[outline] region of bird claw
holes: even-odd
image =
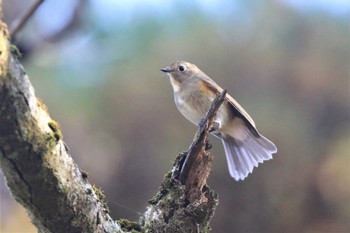
[[[212,132],[218,130],[220,128],[220,124],[217,122],[213,122],[212,126],[209,131],[210,132]]]
[[[208,131],[211,132],[215,131],[221,128],[221,122],[219,121],[214,121],[210,130]],[[198,125],[201,128],[205,126],[206,120],[204,117],[203,119],[201,119]]]
[[[221,127],[221,123],[218,121],[214,121],[211,128],[210,127],[209,133],[215,132],[216,131],[220,129]]]
[[[221,120],[218,118],[213,122],[213,126],[212,127],[217,130],[221,128],[222,126]]]
[[[206,141],[205,150],[210,150],[212,148],[212,144],[208,141]]]

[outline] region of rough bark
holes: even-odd
[[[28,78],[15,53],[10,50],[15,47],[10,44],[7,26],[1,22],[0,27],[0,166],[8,186],[14,198],[26,208],[32,221],[37,227],[40,232],[182,232],[206,232],[210,229],[209,224],[218,203],[218,195],[206,185],[206,180],[210,172],[212,158],[209,152],[205,150],[209,130],[212,124],[217,109],[222,102],[225,93],[218,97],[207,117],[196,134],[195,138],[188,151],[179,155],[172,169],[166,176],[157,195],[152,199],[139,223],[130,222],[126,220],[113,221],[109,215],[107,206],[103,199],[103,193],[91,185],[87,180],[85,174],[81,172],[69,154],[58,125],[49,115],[45,107],[35,96],[34,90]],[[0,1],[0,18],[1,16],[1,0]]]
[[[8,186],[14,198],[26,208],[33,222],[40,232],[121,232],[120,228],[109,216],[103,202],[96,193],[94,188],[88,183],[68,153],[58,126],[49,116],[44,106],[35,97],[34,90],[16,56],[9,51],[11,46],[8,40],[8,33],[6,25],[2,23],[0,30],[0,147],[0,165]]]

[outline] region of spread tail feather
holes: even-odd
[[[250,132],[243,141],[236,140],[232,137],[228,135],[224,135],[221,137],[225,152],[228,164],[229,171],[231,176],[237,181],[245,179],[252,171],[254,167],[258,167],[258,163],[263,163],[263,161],[272,159],[272,154],[277,152],[276,146],[269,140],[262,135],[258,138],[253,135]]]

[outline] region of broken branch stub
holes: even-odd
[[[226,93],[226,89],[219,93],[212,103],[211,107],[208,112],[206,116],[201,123],[188,151],[180,172],[180,182],[185,185],[188,199],[191,203],[195,200],[199,199],[201,195],[202,191],[211,170],[212,155],[205,148],[208,141],[209,132],[213,125],[217,111],[225,99]]]

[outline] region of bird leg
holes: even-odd
[[[222,127],[221,120],[218,118],[216,118],[212,125],[212,126],[209,131],[211,133],[218,130]]]

